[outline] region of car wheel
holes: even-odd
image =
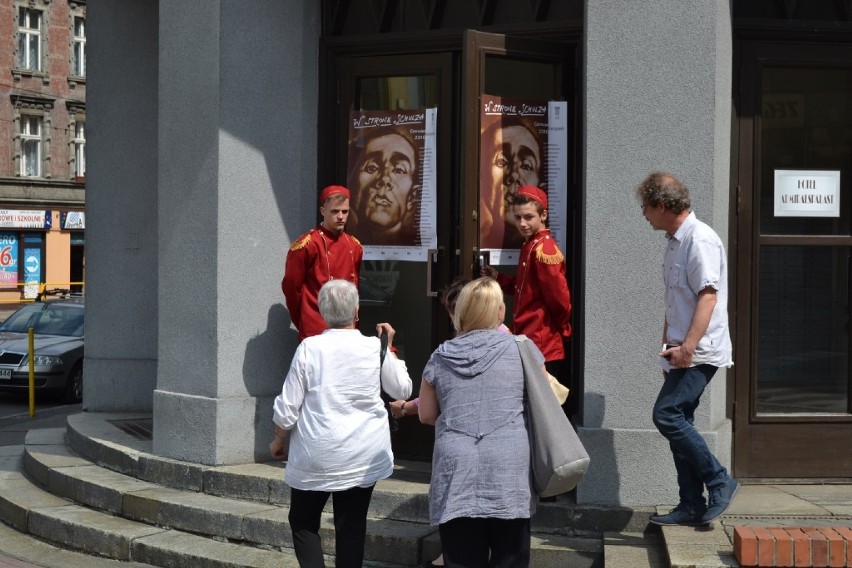
[[[81,363],[75,366],[70,375],[66,387],[66,402],[71,403],[78,403],[82,402],[83,392],[83,368]]]

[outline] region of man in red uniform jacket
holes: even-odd
[[[545,357],[547,371],[562,380],[564,376],[563,362],[565,358],[564,340],[570,338],[572,331],[570,320],[572,306],[566,278],[566,269],[564,256],[546,225],[548,201],[546,193],[537,187],[526,185],[519,188],[512,206],[516,224],[525,241],[520,253],[516,277],[501,274],[491,266],[482,267],[481,274],[497,279],[505,294],[513,294],[514,299],[513,322],[513,333],[526,335],[537,345]]]
[[[346,233],[344,229],[350,211],[349,202],[350,194],[348,189],[342,186],[332,185],[323,189],[320,196],[320,210],[323,220],[320,226],[303,235],[294,242],[288,251],[282,283],[282,288],[291,318],[299,333],[299,340],[322,333],[328,326],[319,312],[317,297],[321,286],[331,279],[345,279],[358,286],[363,247],[356,238]]]

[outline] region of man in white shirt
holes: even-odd
[[[666,515],[652,515],[649,520],[657,525],[703,525],[719,517],[727,510],[740,485],[719,462],[693,424],[695,410],[705,388],[719,367],[730,367],[733,363],[727,311],[727,262],[723,243],[712,228],[698,220],[690,208],[689,190],[676,177],[664,172],[654,172],[636,188],[636,195],[641,204],[643,214],[654,229],[664,231],[667,239],[663,268],[666,308],[661,357],[664,381],[653,410],[653,420],[661,434],[669,441],[677,473],[680,501],[677,507]],[[705,501],[704,492],[706,486],[709,498]]]

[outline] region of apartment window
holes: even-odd
[[[20,175],[24,177],[41,177],[42,145],[42,134],[43,122],[42,117],[31,115],[20,115],[20,132],[21,148]]]
[[[76,178],[84,178],[86,170],[85,147],[85,122],[80,121],[75,123],[74,132],[74,138],[73,142],[74,146],[75,164],[75,169],[74,173]]]
[[[18,14],[18,68],[36,71],[41,71],[42,66],[41,57],[41,48],[42,12],[38,10],[28,8],[20,7]]]
[[[74,17],[73,24],[73,64],[72,75],[83,78],[86,74],[86,62],[85,58],[86,54],[85,18],[81,17]]]
[[[69,120],[66,131],[68,134],[67,140],[69,156],[68,163],[69,167],[68,174],[71,180],[81,184],[85,181],[86,163],[86,156],[85,147],[86,143],[85,126],[86,120],[85,103],[79,101],[67,100],[66,103]]]

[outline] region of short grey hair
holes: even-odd
[[[320,289],[318,298],[319,312],[330,328],[339,328],[354,323],[356,310],[359,302],[358,290],[353,283],[342,279],[333,279],[324,284]]]

